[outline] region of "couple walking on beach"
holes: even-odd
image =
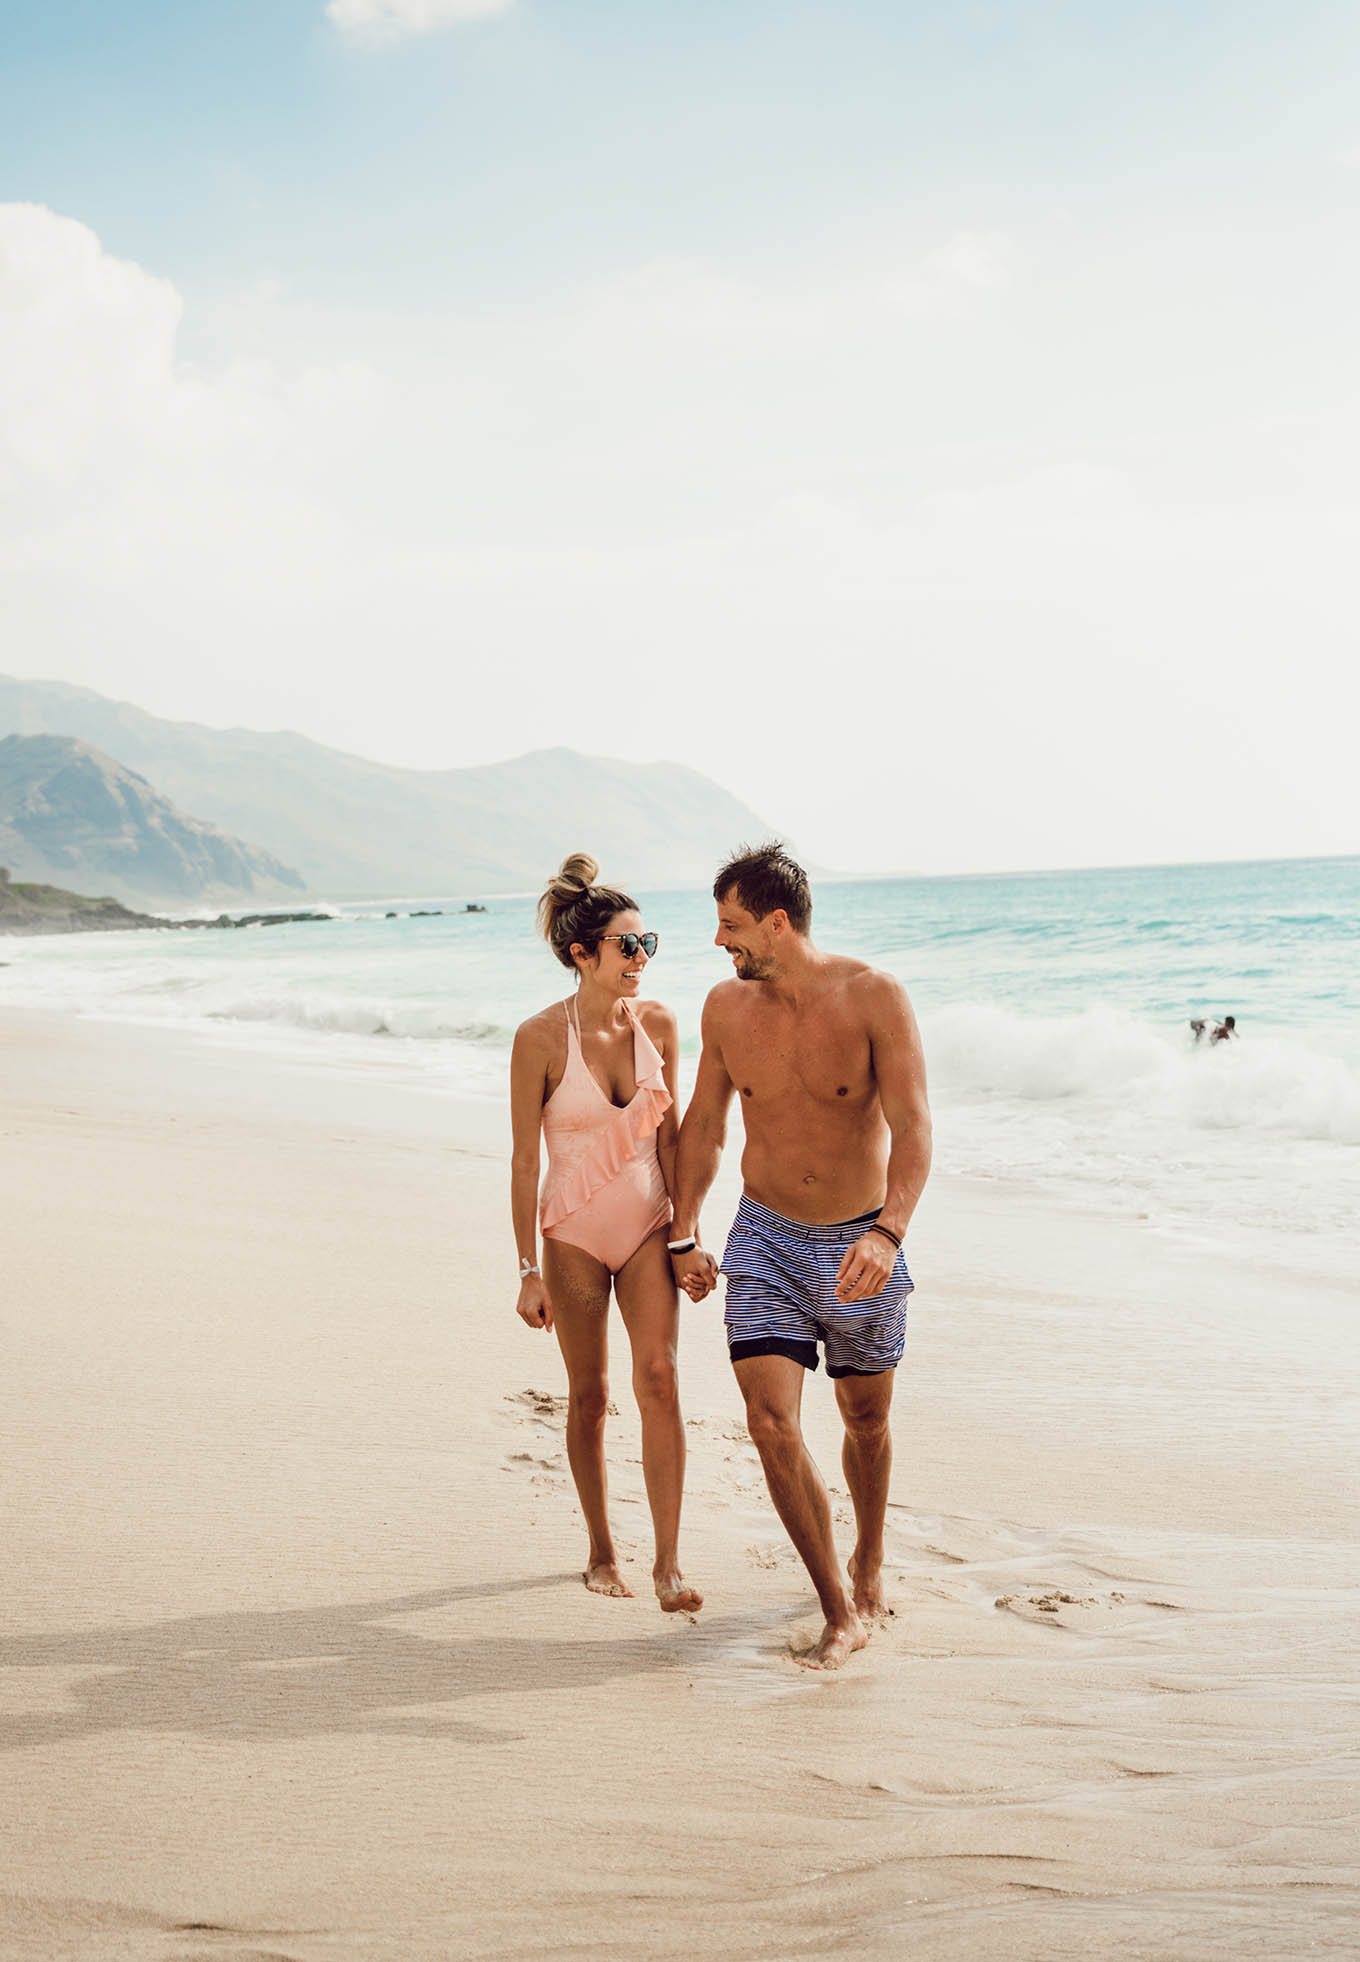
[[[930,1168],[930,1125],[921,1042],[906,993],[893,977],[813,945],[808,878],[780,845],[741,852],[716,874],[717,945],[730,955],[735,973],[707,996],[696,1085],[682,1124],[677,1120],[677,1022],[663,1003],[638,998],[657,941],[627,893],[599,884],[593,859],[569,857],[540,900],[539,925],[558,959],[576,975],[575,995],[532,1016],[517,1031],[512,1058],[513,1222],[520,1254],[519,1314],[529,1325],[555,1331],[568,1374],[567,1452],[590,1536],[585,1585],[600,1594],[629,1595],[616,1560],[606,1506],[607,1319],[611,1287],[629,1335],[643,1441],[643,1471],[656,1534],[655,1590],[664,1611],[697,1611],[703,1597],[683,1579],[677,1554],[686,1446],[675,1372],[679,1289],[697,1303],[727,1277],[725,1320],[730,1354],[773,1503],[818,1592],[826,1627],[803,1663],[834,1669],[867,1640],[870,1622],[888,1612],[882,1589],[883,1530],[891,1460],[890,1405],[911,1287],[901,1245]],[[803,1440],[800,1418],[804,1373],[817,1368],[820,1342],[845,1426],[843,1465],[858,1528],[847,1575],[835,1550],[827,1490]],[[719,1169],[729,1105],[740,1094],[745,1130],[742,1195],[720,1264],[700,1242],[699,1209]],[[539,1194],[540,1143],[547,1144],[548,1170]]]

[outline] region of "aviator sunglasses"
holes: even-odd
[[[650,960],[655,954],[658,946],[658,935],[651,930],[639,934],[632,932],[601,935],[600,940],[617,940],[620,944],[620,951],[625,960],[632,959],[640,948]]]

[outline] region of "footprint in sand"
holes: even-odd
[[[1015,1614],[1032,1623],[1050,1623],[1074,1630],[1098,1625],[1127,1627],[1130,1621],[1141,1619],[1144,1611],[1149,1608],[1177,1611],[1179,1603],[1130,1599],[1117,1589],[1105,1595],[1075,1595],[1059,1588],[1037,1589],[1003,1595],[995,1599],[995,1607]]]
[[[568,1406],[567,1396],[530,1388],[517,1393],[506,1393],[504,1400],[515,1408],[513,1414],[522,1420],[527,1417],[555,1430],[565,1424]],[[611,1400],[607,1406],[607,1414],[613,1416],[619,1415],[618,1406]]]

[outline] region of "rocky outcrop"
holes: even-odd
[[[12,734],[0,739],[0,854],[20,878],[99,888],[119,899],[159,903],[271,896],[304,885],[300,875],[269,853],[177,807],[142,776],[91,745],[67,734]]]
[[[91,897],[40,884],[13,881],[8,869],[0,866],[0,935],[27,935],[154,928],[166,922],[131,910],[108,896]]]
[[[176,919],[139,913],[106,896],[93,897],[50,886],[13,880],[10,870],[0,865],[0,935],[28,935],[93,931],[157,929],[164,930],[215,930],[284,925],[331,919],[331,914],[315,911],[234,915],[224,913],[215,918]]]

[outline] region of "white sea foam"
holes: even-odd
[[[244,996],[225,1000],[201,1012],[211,1020],[247,1023],[268,1023],[299,1030],[431,1042],[492,1043],[508,1041],[509,1032],[495,1023],[458,1021],[441,1011],[437,1003],[374,1001],[309,994],[303,995]]]
[[[1203,1130],[1240,1130],[1360,1146],[1360,1077],[1345,1059],[1287,1037],[1251,1035],[1219,1044],[1195,1044],[1187,1032],[1172,1034],[1122,1012],[1100,1009],[1063,1017],[1027,1017],[987,1004],[959,1004],[924,1019],[933,1085],[965,1095],[998,1096],[1028,1102],[1070,1101],[1086,1105],[1092,1113],[1137,1111],[1146,1117]]]
[[[1031,1018],[992,1007],[959,1005],[924,1019],[936,1119],[937,1163],[945,1170],[1038,1182],[1050,1191],[1135,1212],[1182,1230],[1243,1231],[1326,1236],[1330,1250],[1324,1264],[1354,1265],[1357,1239],[1355,1184],[1360,1168],[1360,1079],[1349,1062],[1297,1038],[1260,1036],[1206,1048],[1116,1011],[1101,1010],[1060,1018]]]

